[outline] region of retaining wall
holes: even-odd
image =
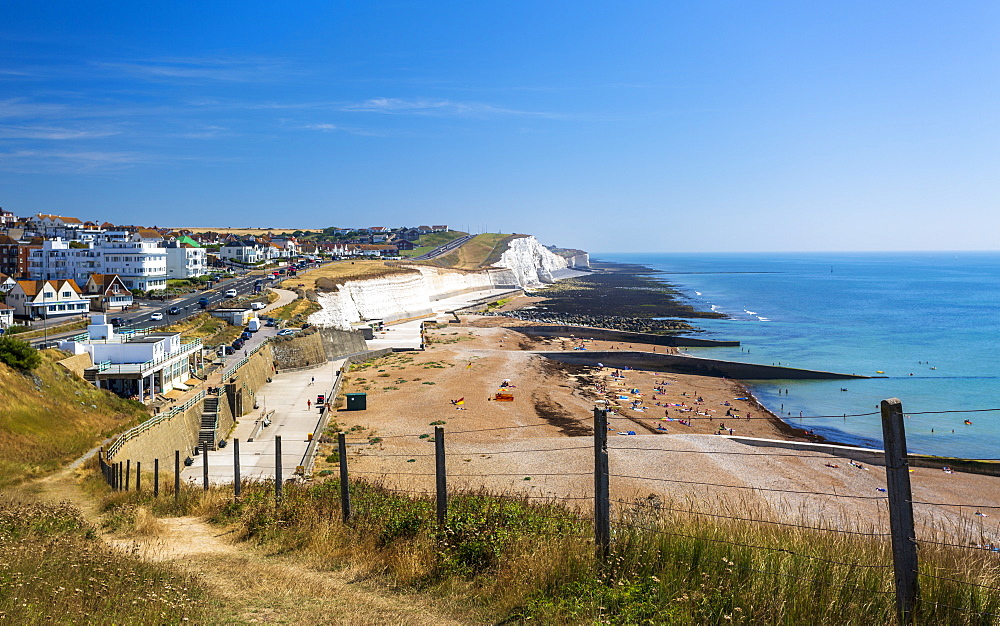
[[[317,334],[321,339],[327,359],[334,360],[352,354],[365,351],[366,347],[363,332],[359,330],[342,330],[326,327],[319,329]]]
[[[553,326],[527,326],[511,327],[510,330],[536,336],[557,337],[567,337],[571,335],[580,338],[585,338],[624,342],[630,342],[673,347],[736,347],[740,345],[740,341],[721,341],[696,338],[624,331],[591,327],[563,325]]]
[[[541,356],[564,363],[587,365],[596,365],[601,362],[605,367],[628,368],[728,378],[744,380],[798,380],[859,379],[868,377],[848,374],[726,361],[681,355],[671,355],[645,352],[613,351],[566,351],[562,352],[540,352]]]
[[[182,462],[186,456],[191,456],[198,442],[203,402],[198,402],[186,410],[158,423],[142,434],[125,442],[115,455],[113,461],[131,460],[133,469],[137,461],[142,463],[144,473],[147,471],[152,472],[154,459],[160,458],[161,488],[165,483],[166,471],[173,472],[174,450],[180,450]],[[225,402],[224,396],[220,401],[220,405]]]
[[[255,393],[274,375],[275,369],[273,363],[272,343],[270,342],[250,357],[247,362],[234,373],[237,378],[237,387],[243,389],[244,396],[242,404],[244,415],[253,411]],[[229,380],[222,380],[223,384],[229,383]],[[235,415],[236,420],[241,416]]]
[[[274,367],[279,370],[317,365],[327,361],[327,356],[324,349],[324,343],[319,332],[313,332],[309,334],[291,336],[287,338],[277,337],[271,341],[271,348],[273,356]]]
[[[74,355],[58,361],[58,364],[62,366],[80,378],[84,378],[84,371],[93,365],[92,359],[90,353],[85,353]]]

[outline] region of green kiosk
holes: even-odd
[[[347,405],[346,409],[350,411],[359,410],[366,410],[366,393],[346,393]]]

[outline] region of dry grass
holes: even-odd
[[[133,532],[138,535],[149,536],[158,536],[163,533],[164,527],[158,518],[152,513],[148,507],[142,506],[138,506],[135,512],[135,517],[133,527]]]
[[[270,316],[276,319],[290,322],[305,321],[311,314],[320,310],[321,306],[317,303],[305,298],[299,298],[287,305],[280,307],[269,312]]]
[[[104,439],[149,417],[145,407],[135,402],[122,399],[107,391],[97,389],[56,363],[67,354],[54,350],[44,350],[42,364],[30,374],[22,374],[0,363],[0,437],[0,487],[13,484],[27,478],[40,476],[56,469],[100,443]]]
[[[295,289],[301,284],[305,290],[319,291],[330,291],[342,284],[351,280],[377,278],[392,275],[412,273],[416,270],[388,265],[383,261],[377,260],[358,260],[356,261],[343,261],[330,263],[308,272],[302,276],[298,276],[287,279],[282,282],[282,286],[287,289]]]
[[[169,326],[165,330],[171,332],[179,332],[186,338],[201,338],[205,345],[227,344],[233,341],[242,332],[242,328],[227,323],[226,321],[206,313],[201,313],[193,317]]]

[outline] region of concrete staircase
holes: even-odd
[[[206,396],[204,402],[199,435],[199,446],[202,451],[216,449],[216,432],[218,421],[218,409],[219,397],[213,394]]]

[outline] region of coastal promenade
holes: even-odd
[[[322,416],[315,401],[318,394],[327,395],[335,384],[337,373],[345,361],[327,361],[318,367],[279,373],[256,393],[260,405],[254,411],[241,417],[225,448],[208,452],[209,480],[212,484],[232,483],[234,479],[234,458],[233,439],[240,439],[240,458],[241,478],[249,480],[273,479],[275,472],[275,436],[282,438],[282,474],[285,479],[292,477],[297,466],[305,464],[310,432],[318,436],[317,428]],[[204,454],[194,457],[194,464],[182,470],[182,480],[199,484],[203,479]],[[270,425],[264,428],[257,425],[265,416],[269,416]]]

